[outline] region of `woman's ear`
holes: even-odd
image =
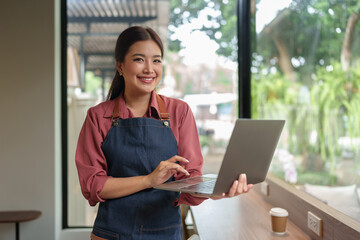
[[[120,62],[116,62],[116,68],[120,75],[122,75],[122,64]]]

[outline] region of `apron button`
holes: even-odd
[[[165,127],[168,127],[169,126],[169,122],[168,121],[164,121],[163,123]]]

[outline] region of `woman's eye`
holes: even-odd
[[[143,61],[143,59],[141,58],[138,58],[134,59],[134,61]]]
[[[161,60],[159,59],[154,60],[155,63],[161,63]]]

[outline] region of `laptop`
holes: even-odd
[[[248,184],[256,184],[264,181],[266,176],[286,120],[266,120],[244,119],[237,119],[234,127],[218,174],[208,174],[201,176],[163,183],[153,188],[158,189],[188,193],[192,193],[207,196],[217,196],[228,192],[234,181],[237,180],[241,173],[246,173]]]

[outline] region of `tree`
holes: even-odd
[[[296,79],[310,86],[312,82],[311,75],[315,70],[315,65],[330,65],[333,59],[341,59],[344,71],[349,68],[352,54],[354,50],[353,40],[356,33],[356,28],[360,15],[360,4],[357,0],[341,1],[315,0],[297,0],[292,2],[288,8],[279,13],[275,19],[265,27],[263,31],[258,35],[258,47],[257,52],[263,56],[271,65],[275,66],[286,75],[289,79],[294,80],[295,75],[301,75],[301,79]],[[291,62],[297,59],[302,59],[308,64],[301,64],[296,66]],[[270,62],[273,58],[277,59],[271,64]]]
[[[198,30],[205,32],[210,38],[219,44],[218,54],[227,57],[233,61],[237,61],[237,38],[236,40],[237,33],[236,28],[237,24],[236,7],[236,0],[225,0],[203,1],[173,0],[171,0],[171,4],[169,28],[169,49],[172,51],[178,51],[182,48],[181,41],[177,38],[173,38],[174,34],[178,28],[184,25],[194,23],[193,31]],[[204,15],[207,20],[199,24],[194,24],[195,21]]]
[[[290,134],[289,141],[289,148],[293,154],[297,154],[296,150],[303,154],[303,167],[308,170],[321,169],[329,167],[328,171],[332,176],[333,184],[337,162],[341,157],[341,150],[339,144],[339,137],[359,137],[360,133],[359,110],[359,80],[358,75],[360,63],[357,59],[360,55],[359,43],[359,16],[360,2],[353,0],[342,1],[338,0],[294,0],[288,8],[278,13],[276,18],[264,28],[258,36],[257,52],[254,56],[255,66],[260,73],[255,84],[260,85],[253,89],[259,89],[265,83],[270,83],[271,76],[283,82],[284,80],[274,74],[266,75],[270,69],[277,68],[276,75],[286,76],[288,82],[294,82],[285,90],[286,96],[282,99],[277,99],[280,105],[289,107],[286,112]],[[310,93],[310,97],[305,95],[300,96],[301,88]],[[267,107],[271,105],[273,111],[273,105],[268,101],[262,103]],[[295,103],[288,104],[287,100],[291,97]],[[312,144],[309,138],[315,132],[316,136],[312,138]],[[271,91],[275,91],[273,81]],[[264,69],[268,71],[260,72]],[[291,146],[295,146],[292,151]],[[294,92],[298,94],[294,96]]]
[[[349,17],[347,24],[346,30],[342,47],[341,58],[342,67],[344,71],[349,70],[352,53],[352,47],[354,34],[356,25],[360,17],[360,11],[356,9],[356,12],[352,12]]]

